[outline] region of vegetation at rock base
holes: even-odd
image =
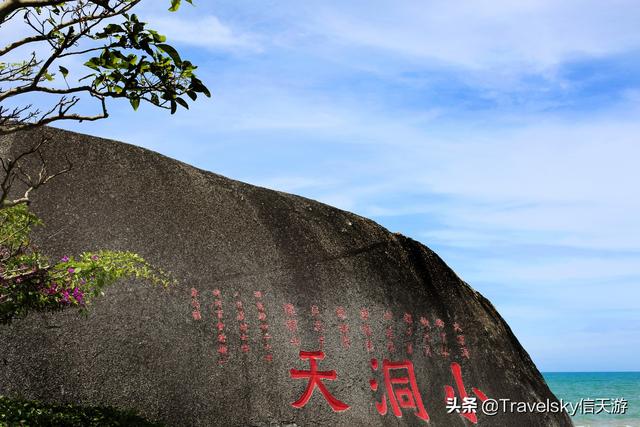
[[[124,411],[109,407],[96,407],[72,405],[63,405],[51,404],[34,401],[11,399],[0,395],[0,427],[27,426],[91,427],[106,426],[159,427],[163,424],[149,421],[138,415],[133,411]]]

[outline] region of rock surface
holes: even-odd
[[[465,395],[534,403],[556,401],[534,364],[492,304],[460,279],[436,254],[416,241],[390,232],[368,219],[311,200],[234,181],[131,145],[49,128],[57,142],[46,153],[52,164],[61,163],[67,154],[75,168],[34,194],[33,208],[47,224],[37,231],[37,243],[48,253],[60,256],[98,249],[132,250],[174,275],[180,283],[167,291],[148,284],[130,282],[111,287],[85,317],[73,311],[42,315],[38,313],[0,329],[0,394],[18,394],[26,398],[133,408],[150,418],[176,426],[220,426],[327,425],[338,426],[423,425],[426,412],[431,426],[470,426],[474,422],[447,410],[445,399],[448,385],[460,404]],[[570,418],[564,413],[499,413],[494,416],[478,413],[478,426],[571,426]],[[336,411],[316,384],[306,405],[291,405],[303,397],[308,377],[292,378],[291,369],[308,370],[314,362],[320,371],[336,371],[336,379],[319,379],[327,392],[349,409]],[[33,134],[0,141],[0,153],[14,150],[38,136]],[[453,378],[457,365],[465,388]],[[384,416],[375,404],[384,400],[387,408]],[[308,359],[321,350],[325,359]],[[303,359],[299,351],[317,352]]]

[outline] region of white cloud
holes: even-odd
[[[214,15],[194,16],[179,15],[154,15],[144,18],[149,22],[150,26],[162,34],[166,35],[170,43],[175,42],[186,45],[214,50],[253,51],[260,51],[261,47],[256,36],[242,32],[235,31],[230,26],[223,23]]]
[[[471,0],[451,2],[395,2],[394,1],[354,2],[324,7],[314,22],[317,29],[343,42],[381,49],[403,55],[474,69],[494,69],[505,66],[517,68],[521,71],[542,71],[551,69],[558,64],[574,57],[608,55],[640,47],[640,34],[635,29],[640,18],[640,10],[634,0],[609,2],[568,0],[560,2],[549,0],[523,1],[502,0],[489,2],[479,2]]]

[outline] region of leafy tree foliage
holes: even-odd
[[[143,0],[86,0],[64,1],[40,0],[3,0],[0,4],[0,31],[21,20],[30,33],[0,48],[0,135],[64,120],[98,120],[108,117],[107,100],[111,98],[126,98],[135,110],[144,101],[174,113],[178,107],[188,108],[188,101],[196,99],[199,94],[210,96],[209,91],[195,74],[196,66],[187,60],[183,60],[176,49],[167,43],[166,37],[149,28],[131,11]],[[171,0],[169,11],[178,11],[181,1]],[[94,112],[87,113],[86,104],[93,100]],[[77,63],[79,59],[83,66],[70,68],[69,63]],[[37,94],[39,106],[34,106],[31,100]]]

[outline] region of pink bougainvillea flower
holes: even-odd
[[[84,295],[82,291],[81,292],[79,288],[74,288],[73,292],[72,294],[75,300],[81,305],[83,305],[83,297]]]
[[[61,262],[65,263],[69,261],[70,259],[69,257],[65,255],[65,256],[61,258]]]
[[[57,293],[57,283],[53,282],[55,283],[52,283],[50,287],[49,287],[47,291],[49,295],[53,295]]]

